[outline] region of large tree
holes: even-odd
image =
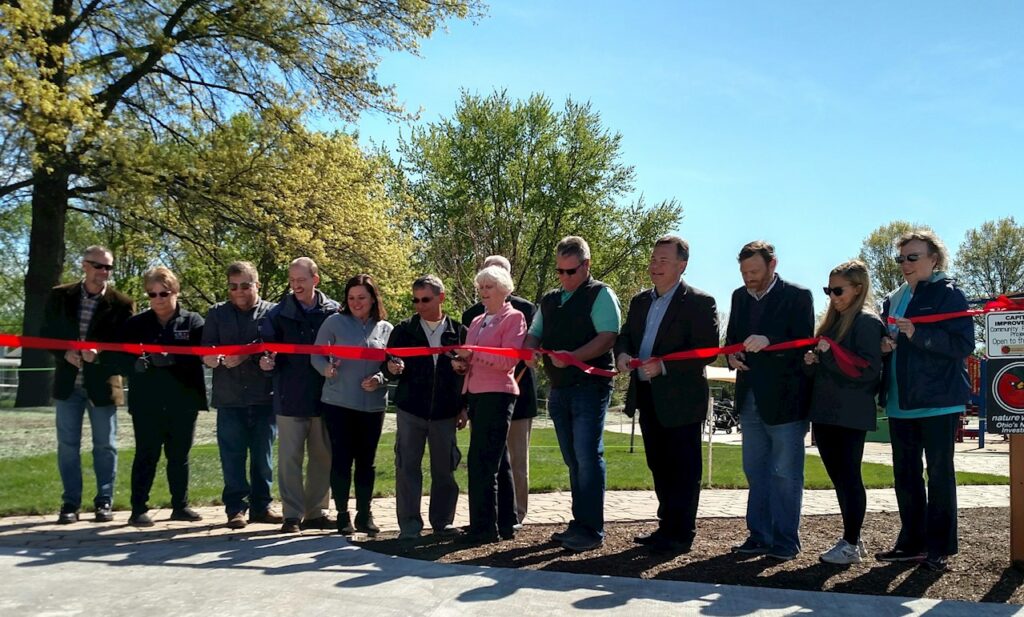
[[[107,191],[111,171],[152,159],[126,160],[121,156],[126,134],[147,129],[157,141],[170,137],[188,143],[188,129],[197,124],[220,125],[232,112],[245,108],[259,113],[302,103],[350,121],[364,108],[399,113],[391,88],[378,82],[375,72],[381,50],[415,51],[419,39],[428,36],[447,19],[476,14],[477,0],[246,0],[201,2],[197,0],[0,0],[0,183],[0,208],[29,200],[32,220],[25,280],[25,333],[37,334],[46,294],[60,279],[65,257],[65,226],[69,209],[84,197]],[[45,403],[47,373],[35,372],[20,383],[17,405]],[[27,367],[45,366],[48,354],[27,349],[22,363]],[[157,169],[142,170],[158,182],[171,180]]]
[[[980,227],[968,231],[958,250],[955,262],[959,283],[969,297],[993,297],[1002,294],[1018,294],[1024,292],[1024,227],[1017,224],[1012,216],[995,221],[984,222]]]
[[[464,308],[476,300],[471,279],[487,254],[503,254],[511,261],[518,294],[534,300],[555,283],[553,246],[567,234],[584,236],[592,248],[593,275],[611,284],[622,295],[641,286],[651,244],[657,237],[678,227],[682,210],[673,199],[648,207],[641,200],[626,202],[634,187],[634,169],[621,161],[621,136],[603,126],[599,115],[590,105],[569,100],[557,111],[548,98],[537,94],[526,100],[514,100],[502,91],[485,97],[463,93],[453,116],[413,130],[411,136],[399,144],[401,175],[392,188],[397,200],[406,204],[406,223],[415,233],[421,268],[441,274],[450,288],[449,296],[456,308]]]
[[[900,220],[896,220],[880,227],[871,232],[862,243],[859,258],[867,264],[872,282],[872,290],[876,299],[880,301],[884,296],[901,285],[904,281],[899,265],[895,262],[895,258],[899,253],[894,243],[905,233],[915,229],[929,229],[927,226]]]

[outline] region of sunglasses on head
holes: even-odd
[[[924,255],[916,253],[912,253],[905,256],[901,255],[895,257],[894,259],[897,264],[901,264],[906,261],[913,262],[917,261]]]
[[[414,296],[411,300],[413,304],[426,303],[432,302],[431,301],[435,298],[431,297],[423,297],[419,298]]]
[[[103,270],[109,272],[113,270],[114,266],[111,264],[105,264],[90,260],[85,260],[85,263],[87,263],[91,266],[96,269]]]
[[[145,292],[149,298],[154,298],[158,297],[165,298],[169,297],[173,292],[164,290],[159,292],[151,291]]]
[[[575,274],[579,269],[582,265],[574,268],[566,269],[559,268],[555,268],[555,270],[558,275],[562,275],[571,276]]]
[[[248,281],[246,281],[239,283],[229,283],[227,288],[231,291],[235,291],[239,289],[248,290],[254,287],[256,283]]]

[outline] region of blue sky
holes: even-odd
[[[385,55],[378,78],[396,86],[399,99],[427,123],[452,114],[460,89],[484,95],[501,88],[520,99],[541,91],[559,107],[566,97],[591,101],[606,126],[623,134],[623,161],[636,167],[637,189],[650,203],[676,197],[685,209],[679,232],[692,244],[687,281],[714,294],[726,312],[731,291],[741,283],[734,255],[745,242],[762,237],[777,245],[781,276],[818,290],[834,265],[856,254],[865,235],[896,218],[930,224],[954,251],[970,228],[1017,212],[1024,200],[1024,3],[1010,1],[968,2],[589,2],[495,1],[478,24],[456,23],[422,44],[421,56]],[[393,144],[403,126],[369,113],[354,126],[364,140]],[[815,293],[816,309],[824,307],[824,295]]]

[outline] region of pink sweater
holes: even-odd
[[[466,344],[492,347],[521,348],[527,333],[525,318],[521,312],[513,308],[509,302],[505,302],[501,309],[491,319],[487,326],[483,326],[486,313],[476,317],[470,325],[467,333]],[[465,377],[463,392],[475,393],[504,392],[519,395],[519,387],[513,375],[514,369],[519,360],[490,353],[474,352],[469,360],[469,371]]]

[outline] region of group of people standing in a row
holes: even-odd
[[[396,494],[400,538],[418,537],[424,528],[420,505],[423,449],[429,443],[431,484],[428,522],[435,534],[463,534],[453,523],[459,488],[453,475],[461,459],[455,432],[470,424],[468,541],[511,539],[527,514],[530,424],[537,411],[532,360],[526,363],[496,354],[457,348],[451,353],[369,360],[290,354],[247,356],[59,352],[55,386],[60,469],[65,489],[59,523],[76,521],[82,495],[79,447],[84,409],[91,414],[97,477],[96,520],[110,520],[116,451],[113,445],[121,374],[129,376],[129,405],[137,446],[132,472],[131,525],[152,526],[147,503],[161,449],[165,449],[174,520],[200,520],[188,504],[188,455],[198,411],[207,407],[201,363],[213,370],[213,388],[228,527],[240,528],[253,521],[281,523],[283,531],[335,527],[342,534],[379,532],[371,513],[376,454],[387,404],[386,384],[397,381]],[[738,371],[736,395],[743,431],[743,467],[750,487],[746,519],[749,535],[734,552],[789,561],[800,552],[799,527],[808,421],[838,498],[844,525],[842,538],[820,558],[830,563],[856,563],[868,555],[859,535],[867,507],[860,469],[866,433],[876,427],[876,399],[890,417],[895,483],[902,527],[893,549],[875,554],[882,561],[914,561],[940,571],[957,548],[953,439],[970,392],[964,362],[975,346],[969,317],[916,325],[911,317],[964,310],[967,299],[944,272],[948,254],[940,239],[929,231],[914,231],[896,241],[905,283],[886,297],[881,316],[873,308],[867,267],[856,259],[833,268],[824,289],[831,302],[816,332],[810,291],[778,277],[773,245],[758,240],[743,246],[738,259],[744,285],[733,293],[725,344],[742,344],[745,350],[728,356],[729,366]],[[474,279],[480,300],[457,321],[443,313],[444,284],[431,274],[412,282],[413,316],[392,327],[373,278],[364,274],[349,278],[340,304],[320,292],[316,263],[300,256],[289,265],[290,292],[276,305],[260,299],[258,273],[248,262],[232,263],[227,272],[229,301],[213,306],[205,319],[178,306],[179,281],[166,267],[147,271],[144,282],[151,309],[132,316],[133,302],[106,284],[114,261],[109,250],[91,246],[83,255],[84,280],[53,289],[42,334],[53,338],[216,346],[258,341],[374,348],[473,346],[556,350],[592,367],[631,374],[625,412],[638,415],[659,505],[657,529],[634,540],[658,553],[686,553],[694,542],[702,469],[700,434],[708,409],[707,359],[661,362],[668,353],[720,345],[716,300],[683,280],[690,248],[679,236],[663,236],[653,246],[649,270],[653,287],[631,298],[624,324],[614,291],[590,275],[590,248],[582,238],[569,235],[554,249],[559,288],[545,294],[537,307],[516,295],[507,259],[490,256]],[[603,544],[605,474],[603,427],[612,389],[611,378],[582,370],[558,353],[543,359],[549,384],[548,409],[571,481],[572,521],[551,539],[570,551],[587,551]],[[772,350],[770,345],[816,335],[829,338],[866,364],[857,377],[842,372],[826,339],[810,350]],[[271,450],[279,437],[279,484],[284,516],[271,510]],[[355,483],[356,515],[350,518],[347,496]],[[338,512],[336,521],[327,514],[331,492]],[[929,467],[926,494],[922,453]]]

